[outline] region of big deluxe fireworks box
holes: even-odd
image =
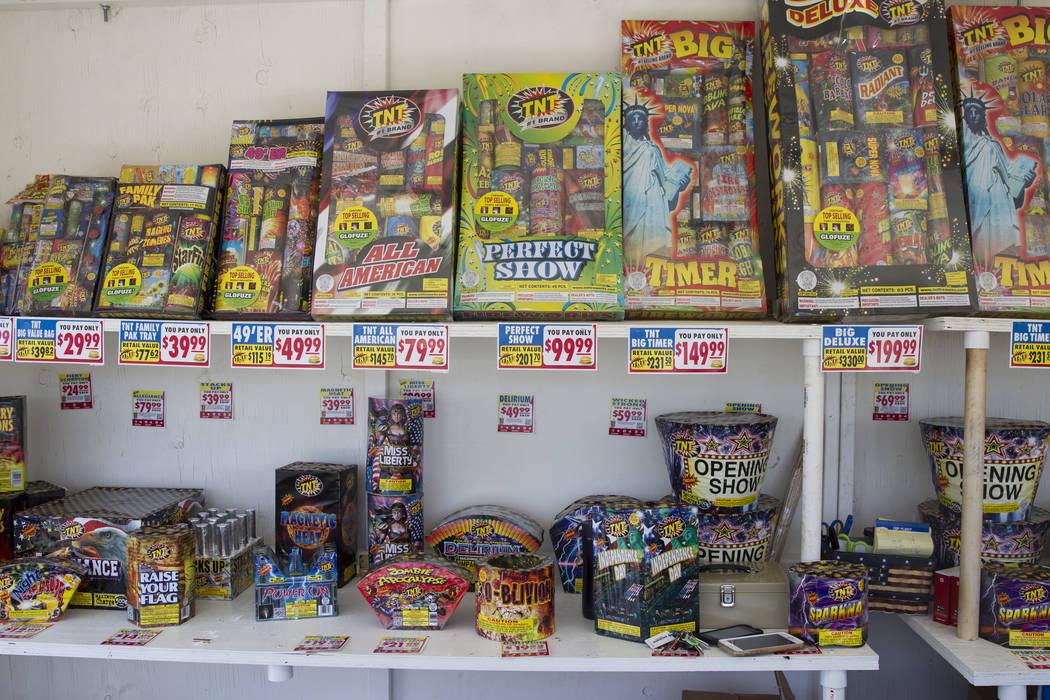
[[[759,254],[752,103],[754,23],[726,23],[624,20],[622,24],[623,104],[623,233],[627,318],[763,317],[766,311],[762,261]]]
[[[95,487],[16,513],[14,526],[16,549],[22,555],[68,554],[86,567],[89,575],[73,599],[73,607],[123,609],[127,606],[125,580],[127,557],[126,539],[129,533],[148,526],[164,526],[184,521],[188,514],[200,509],[204,504],[203,489],[183,488],[150,488]]]
[[[463,140],[455,305],[457,319],[622,319],[624,310],[621,181],[620,75],[613,73],[577,73],[569,74],[466,74],[463,78]]]
[[[766,94],[777,282],[777,315],[784,320],[830,320],[869,315],[927,315],[973,311],[974,283],[954,115],[944,8],[941,0],[859,0],[849,3],[838,0],[767,0],[762,7],[761,33]]]
[[[456,154],[458,142],[457,93],[456,89],[385,92],[329,92],[327,99],[320,213],[318,219],[312,314],[318,320],[388,317],[397,320],[441,320],[450,318],[454,247]]]
[[[221,222],[219,218],[226,170],[222,165],[165,165],[161,166],[123,166],[117,183],[112,232],[106,247],[101,281],[95,303],[95,314],[102,316],[197,319],[206,310],[214,279],[216,246]]]

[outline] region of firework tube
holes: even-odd
[[[368,404],[369,427],[368,450],[366,464],[366,482],[368,492],[387,495],[402,495],[422,492],[423,478],[423,401],[417,398],[391,399],[369,397]]]
[[[441,115],[431,113],[428,117],[428,124],[425,149],[425,180],[424,185],[426,189],[438,191],[442,189],[444,181],[444,156],[445,118]]]
[[[890,211],[913,210],[926,211],[928,207],[929,191],[926,176],[926,164],[923,147],[923,135],[921,131],[910,129],[889,129],[885,133],[889,157],[890,191]]]
[[[379,186],[398,190],[405,187],[407,158],[405,149],[380,153],[379,162]]]
[[[564,188],[564,174],[561,169],[553,167],[540,167],[532,171],[530,188],[529,209],[529,234],[536,236],[554,236],[561,235],[564,222],[562,200]]]
[[[279,240],[284,235],[287,223],[288,197],[288,188],[283,185],[266,187],[263,195],[262,214],[258,248],[264,250],[272,250],[276,248]]]
[[[729,236],[730,242],[729,254],[731,258],[737,262],[737,274],[740,279],[753,279],[759,274],[756,265],[755,242],[756,238],[754,230],[749,221],[731,224]]]
[[[721,68],[714,68],[705,76],[703,86],[703,145],[718,145],[726,143],[728,117],[727,110],[728,88],[728,77],[725,70]]]
[[[886,185],[879,183],[863,183],[853,187],[853,209],[860,224],[860,232],[857,261],[860,266],[885,265],[893,263],[892,238],[890,231],[889,211]]]
[[[868,571],[864,565],[832,561],[818,561],[797,563],[788,569],[789,604],[788,619],[788,632],[818,646],[861,646],[867,641],[868,625]]]
[[[726,224],[705,222],[695,230],[695,240],[696,252],[700,257],[709,259],[717,257],[728,257],[729,251],[728,228]]]
[[[727,118],[728,144],[744,144],[750,141],[749,134],[748,104],[746,95],[747,87],[747,80],[743,60],[733,64],[729,69],[728,77]]]
[[[424,128],[419,134],[408,146],[405,158],[407,178],[407,188],[413,191],[423,190],[425,183],[426,155],[426,144],[428,136]]]
[[[554,587],[554,566],[551,557],[531,554],[504,554],[491,557],[476,568],[476,604],[475,629],[480,636],[496,641],[518,643],[543,639],[553,634],[555,628]]]
[[[1018,95],[1018,61],[1009,54],[1000,54],[984,59],[980,65],[983,73],[982,80],[998,93],[1003,103],[1003,113],[996,119],[996,127],[1000,135],[1006,136],[1011,135],[1016,136],[1021,134],[1020,105]]]
[[[925,211],[909,210],[891,211],[890,223],[894,264],[925,264],[927,216]]]
[[[813,134],[809,66],[809,57],[805,54],[791,54],[790,59],[794,75],[795,93],[798,116],[798,137],[811,138]]]
[[[913,119],[914,127],[937,126],[937,110],[932,61],[932,49],[928,46],[917,46],[907,50],[908,57]]]
[[[810,90],[815,103],[816,131],[820,133],[837,129],[849,129],[854,127],[853,100],[848,60],[842,51],[831,50],[816,54],[811,58],[810,73]]]
[[[601,170],[564,170],[564,177],[566,189],[566,225],[568,235],[577,236],[588,230],[598,230],[603,228],[605,215],[604,208],[603,174]]]

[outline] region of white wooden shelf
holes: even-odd
[[[1008,333],[1012,331],[1013,323],[1017,321],[1030,320],[1034,322],[1047,322],[1050,317],[1028,319],[1020,318],[990,318],[968,317],[939,317],[926,320],[923,324],[927,330],[938,331],[954,331],[958,332],[977,331],[982,331],[994,333]]]

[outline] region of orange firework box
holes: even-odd
[[[196,552],[193,534],[187,524],[180,523],[173,526],[144,528],[129,535],[127,539],[127,612],[129,620],[143,627],[179,625],[195,615],[195,562]]]

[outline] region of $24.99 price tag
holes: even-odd
[[[61,410],[76,409],[90,409],[93,405],[91,379],[90,373],[59,374],[60,398],[60,406]]]
[[[498,401],[498,423],[497,428],[498,432],[532,433],[534,421],[534,403],[532,395],[500,394]]]
[[[164,391],[134,390],[132,396],[132,426],[163,427],[165,423],[164,398]]]
[[[320,425],[354,425],[354,389],[347,387],[336,387],[334,388],[320,388]]]
[[[633,327],[629,330],[628,373],[726,373],[728,366],[728,328]]]
[[[323,369],[325,365],[325,337],[324,324],[313,324],[233,323],[231,331],[231,364],[232,368],[247,367],[266,367]]]
[[[901,371],[918,372],[921,367],[922,341],[922,326],[824,326],[822,330],[822,371]]]
[[[621,436],[645,436],[646,428],[646,399],[617,398],[611,398],[609,434]]]
[[[202,382],[200,384],[200,419],[233,419],[233,411],[232,382]]]
[[[873,420],[898,421],[907,421],[909,416],[909,385],[905,383],[887,383],[875,382],[874,387],[874,403]]]
[[[21,362],[44,362],[77,363],[100,365],[104,364],[103,328],[102,320],[69,320],[30,318],[16,318],[15,323],[15,360]]]

